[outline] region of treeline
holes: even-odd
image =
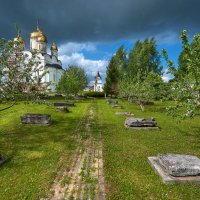
[[[169,108],[168,111],[173,115],[178,115],[181,113],[182,116],[193,116],[199,107],[200,87],[200,34],[194,35],[193,40],[190,44],[186,30],[181,32],[182,51],[179,56],[178,62],[178,66],[175,66],[173,62],[168,57],[166,50],[163,50],[162,53],[158,52],[155,38],[147,38],[143,41],[137,41],[128,54],[123,46],[120,47],[110,61],[107,68],[105,85],[104,86],[104,92],[108,95],[112,95],[124,97],[128,99],[135,98],[140,105],[142,109],[144,109],[143,104],[145,101],[158,100],[165,100],[167,99],[176,100],[177,104]],[[161,65],[161,56],[165,59],[168,68],[167,70],[174,78],[167,83],[164,82],[162,78],[163,72],[163,68]]]

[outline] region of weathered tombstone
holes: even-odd
[[[45,114],[26,114],[23,116],[21,116],[21,123],[25,125],[40,125],[45,126],[50,125],[51,121],[51,115]]]
[[[127,118],[125,122],[125,127],[129,129],[137,129],[141,130],[144,129],[159,130],[159,127],[158,129],[157,124],[154,118],[149,119],[139,118]]]
[[[82,96],[77,96],[73,98],[75,99],[73,100],[80,101],[86,99]]]
[[[117,104],[113,104],[112,107],[112,108],[117,109],[123,109],[123,106]]]
[[[116,115],[121,116],[134,116],[134,114],[130,112],[116,112]]]
[[[149,157],[148,160],[151,165],[160,176],[161,177],[163,182],[167,184],[176,183],[176,182],[180,183],[191,182],[200,182],[200,160],[198,157],[189,155],[173,154],[162,154],[155,157]]]
[[[1,154],[0,155],[0,165],[4,163],[5,161],[5,160]]]
[[[107,103],[110,104],[117,104],[119,102],[117,100],[111,99],[110,98],[106,99]]]
[[[56,102],[55,101],[54,106],[58,107],[69,106],[74,106],[74,103],[70,102]]]

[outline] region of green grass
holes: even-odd
[[[120,111],[112,108],[104,99],[97,100],[97,104],[93,103],[96,118],[92,120],[92,129],[94,134],[94,138],[98,139],[98,131],[102,131],[104,164],[104,172],[106,183],[107,199],[114,200],[154,199],[156,200],[165,199],[178,200],[182,199],[187,200],[193,200],[200,199],[200,194],[199,185],[191,184],[180,185],[180,184],[166,186],[161,181],[159,177],[150,166],[146,158],[150,156],[155,156],[160,153],[172,153],[191,154],[200,157],[200,133],[199,116],[193,119],[178,123],[165,113],[165,106],[171,104],[171,102],[162,103],[158,102],[153,106],[146,106],[145,112],[141,112],[139,107],[129,103],[120,101],[119,103],[125,107],[124,111],[130,111],[134,113],[136,117],[155,117],[161,130],[155,131],[127,130],[124,126],[125,117],[115,115],[115,112]],[[32,104],[26,105],[22,102],[10,109],[0,113],[0,152],[7,157],[7,162],[0,167],[0,199],[6,200],[12,199],[16,200],[27,199],[35,200],[45,196],[49,193],[49,189],[56,176],[57,172],[70,165],[70,158],[77,145],[76,141],[72,137],[81,118],[86,115],[87,110],[91,104],[91,100],[76,103],[76,107],[69,107],[70,113],[55,112],[55,108],[49,106]],[[51,126],[47,127],[25,126],[21,125],[19,117],[26,113],[40,113],[51,114],[53,120]],[[62,182],[63,186],[71,181],[67,179]],[[87,140],[87,134],[81,134],[82,138]],[[85,192],[84,198],[87,196]],[[80,126],[80,133],[82,131]],[[88,180],[89,182],[94,180]]]
[[[6,163],[0,166],[0,199],[5,200],[14,199],[18,200],[23,199],[38,199],[48,194],[51,185],[58,171],[62,170],[62,168],[68,166],[70,157],[76,147],[76,142],[72,137],[79,120],[84,115],[88,108],[89,104],[88,102],[76,103],[76,107],[70,107],[70,113],[56,112],[54,107],[49,106],[32,104],[26,105],[22,102],[12,108],[0,113],[0,152],[7,158]],[[48,127],[30,126],[24,126],[20,124],[20,116],[26,113],[40,113],[51,114],[52,118],[52,125]],[[5,105],[1,105],[2,108]]]
[[[138,106],[124,102],[119,102],[125,107],[124,111],[130,111],[134,113],[136,117],[144,117],[148,118],[153,117],[157,118],[158,125],[161,129],[160,131],[134,130],[128,130],[124,127],[125,117],[115,115],[115,111],[121,111],[113,109],[103,100],[98,100],[98,114],[103,136],[104,154],[104,170],[106,182],[107,199],[118,200],[127,199],[125,200],[144,199],[166,199],[181,200],[179,199],[191,200],[200,199],[200,192],[199,185],[191,184],[180,185],[180,184],[166,186],[161,181],[159,177],[150,166],[146,158],[150,156],[155,156],[161,153],[175,153],[196,155],[196,156],[200,157],[200,127],[199,125],[200,117],[182,122],[183,123],[178,123],[170,117],[165,114],[165,104],[171,104],[169,103],[165,103],[157,102],[155,106],[146,106],[146,112],[141,112]]]

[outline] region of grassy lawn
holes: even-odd
[[[19,103],[11,109],[4,111],[0,113],[0,152],[4,154],[7,158],[7,162],[0,167],[0,199],[6,200],[13,199],[19,200],[22,199],[39,199],[47,194],[51,185],[54,180],[56,173],[64,167],[68,166],[70,155],[76,147],[76,141],[72,138],[76,127],[80,119],[86,112],[90,102],[85,102],[83,103],[76,103],[76,107],[69,107],[70,113],[66,113],[56,112],[54,107],[49,106],[32,104],[26,105],[23,103]],[[19,120],[19,116],[26,113],[40,113],[51,114],[52,118],[52,125],[48,127],[25,126],[21,125]]]
[[[105,100],[98,100],[98,114],[103,136],[104,152],[104,171],[107,184],[107,199],[118,200],[151,199],[169,199],[178,200],[183,199],[188,200],[200,199],[200,192],[199,185],[192,184],[178,185],[179,184],[166,186],[162,183],[158,175],[157,176],[148,163],[147,158],[149,156],[155,156],[160,153],[170,153],[191,154],[200,157],[200,123],[199,125],[200,117],[190,120],[185,121],[179,124],[169,116],[166,116],[163,103],[157,102],[155,106],[146,106],[146,111],[142,113],[138,106],[124,102],[119,103],[125,107],[124,111],[130,111],[134,113],[136,117],[155,117],[161,130],[162,131],[148,131],[128,130],[124,128],[125,117],[115,115],[116,110],[111,108],[111,105],[108,105]]]
[[[155,106],[146,106],[145,112],[141,112],[138,106],[122,101],[118,103],[126,108],[121,111],[130,111],[134,113],[136,117],[156,117],[160,131],[149,131],[127,130],[124,126],[125,117],[115,115],[115,112],[120,111],[113,108],[102,99],[93,104],[96,118],[93,121],[94,137],[98,136],[98,131],[102,130],[104,163],[104,173],[106,184],[107,199],[115,200],[154,199],[193,200],[200,199],[200,194],[199,185],[192,184],[178,185],[180,184],[166,186],[161,181],[159,177],[149,165],[147,159],[148,156],[155,156],[160,153],[170,153],[191,154],[200,157],[200,131],[199,116],[193,119],[178,123],[170,117],[165,114],[165,106],[167,103],[156,102]],[[0,150],[7,158],[7,162],[0,167],[0,199],[6,200],[13,199],[19,200],[24,199],[31,199],[35,200],[47,195],[50,187],[56,176],[57,172],[70,165],[70,157],[78,145],[73,137],[78,123],[86,114],[88,109],[91,105],[91,101],[85,101],[80,103],[76,103],[76,107],[69,107],[70,113],[66,113],[56,112],[54,107],[50,106],[32,104],[26,105],[23,103],[19,103],[11,109],[4,111],[0,113]],[[26,113],[40,113],[51,114],[53,120],[52,125],[48,127],[24,126],[20,124],[19,116]]]

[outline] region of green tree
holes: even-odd
[[[156,99],[160,99],[163,98],[164,92],[164,83],[161,77],[157,74],[153,72],[150,72],[146,78],[145,78],[142,82],[140,78],[129,76],[124,76],[124,78],[120,81],[119,86],[119,93],[120,95],[129,99],[130,99],[134,98],[135,100],[139,105],[142,111],[144,111],[144,108],[145,102],[151,101]]]
[[[163,55],[165,59],[169,69],[169,73],[173,74],[176,77],[180,77],[173,81],[172,84],[172,96],[175,101],[176,99],[176,105],[168,108],[168,111],[172,116],[177,117],[185,118],[188,117],[192,117],[195,115],[200,103],[200,34],[196,34],[194,35],[192,43],[189,43],[188,37],[187,35],[187,31],[183,30],[181,34],[181,39],[183,48],[184,56],[184,60],[187,62],[184,62],[184,76],[181,69],[177,68],[171,60],[169,60],[167,53],[165,49],[163,49]]]
[[[160,76],[162,69],[162,68],[160,65],[160,55],[158,51],[157,52],[156,42],[154,38],[148,39],[147,37],[143,42],[141,41],[137,41],[135,44],[134,48],[130,51],[129,56],[128,64],[127,68],[128,72],[126,73],[132,76],[136,76],[143,80],[147,77],[149,72],[153,72],[159,74]]]
[[[76,95],[80,92],[87,86],[88,82],[87,76],[84,70],[80,67],[72,65],[70,65],[66,71],[62,76],[60,80],[57,85],[57,89],[56,87],[57,92],[64,93],[68,99],[69,95]]]
[[[106,74],[106,78],[104,86],[104,91],[107,95],[109,94],[113,95],[117,95],[118,91],[118,84],[120,75],[118,67],[116,63],[116,62],[114,55],[111,59],[107,68]]]
[[[117,51],[116,53],[111,59],[107,68],[106,77],[106,81],[104,87],[104,91],[106,94],[117,95],[118,93],[118,83],[120,79],[121,79],[123,75],[126,70],[127,66],[126,52],[124,48],[124,46],[120,46]]]
[[[14,41],[10,40],[8,41],[4,39],[0,39],[0,102],[4,101],[7,102],[11,102],[13,103],[9,106],[0,110],[2,111],[11,107],[15,105],[16,101],[21,99],[26,100],[30,100],[36,99],[40,95],[42,90],[45,90],[45,85],[41,83],[42,78],[46,72],[40,64],[39,58],[38,58],[36,53],[33,53],[31,57],[22,51],[22,44],[19,39],[19,41]]]

